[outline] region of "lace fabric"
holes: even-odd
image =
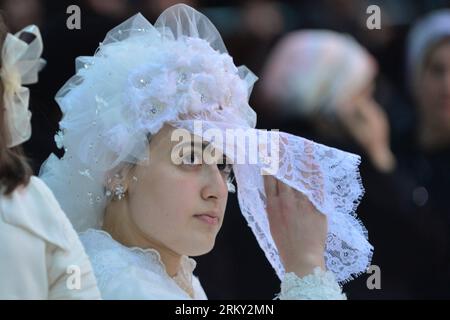
[[[235,162],[243,155],[248,157],[245,164],[232,164],[236,179],[238,198],[241,210],[257,240],[280,279],[284,277],[284,269],[271,234],[266,209],[266,201],[262,172],[272,170],[270,161],[278,161],[277,170],[273,173],[276,178],[306,195],[319,211],[328,217],[328,232],[325,256],[327,270],[332,271],[339,282],[347,282],[368,268],[371,260],[373,247],[367,240],[368,232],[356,216],[356,209],[364,191],[358,169],[360,161],[359,156],[313,142],[284,132],[259,130],[236,124],[235,115],[222,110],[213,114],[203,113],[197,119],[176,121],[169,123],[178,128],[183,128],[196,135],[201,136],[227,155],[228,158]],[[256,164],[250,163],[249,158],[252,152],[249,143],[235,143],[234,139],[223,141],[216,141],[213,136],[208,140],[206,132],[217,129],[225,138],[230,129],[247,133],[256,137],[258,153]],[[270,158],[274,141],[278,141],[279,148],[275,158]],[[201,120],[202,132],[198,128],[196,120]]]
[[[137,247],[127,247],[117,242],[107,232],[100,230],[90,229],[80,234],[81,239],[91,260],[92,265],[97,279],[97,283],[101,291],[121,273],[126,272],[131,267],[141,268],[155,273],[165,280],[172,279],[179,289],[184,291],[191,299],[196,299],[192,282],[193,278],[192,273],[196,266],[196,262],[187,256],[183,256],[182,263],[180,271],[176,277],[170,278],[161,259],[159,252],[153,249],[144,249]],[[346,298],[337,282],[333,273],[329,271],[326,272],[317,267],[313,273],[304,277],[298,277],[294,272],[286,273],[281,284],[281,291],[277,297],[285,300],[304,299],[315,300],[324,299],[340,300]],[[132,287],[133,283],[125,283],[123,285]],[[158,286],[155,283],[151,284],[147,285]]]
[[[182,257],[180,269],[176,276],[170,277],[167,272],[164,264],[158,251],[151,248],[144,249],[139,247],[127,247],[121,244],[112,238],[110,234],[102,230],[90,229],[79,234],[91,260],[97,280],[99,288],[104,288],[118,274],[130,266],[133,266],[152,271],[164,278],[170,278],[183,290],[192,298],[194,298],[193,279],[193,272],[196,266],[196,261],[186,256]],[[117,259],[118,255],[122,259]]]
[[[342,293],[342,290],[336,281],[334,275],[329,271],[324,271],[318,267],[314,269],[313,273],[304,277],[299,277],[294,273],[290,272],[285,274],[285,276],[281,285],[281,291],[277,298],[284,300],[346,300],[346,295]]]

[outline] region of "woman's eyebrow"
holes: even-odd
[[[187,141],[179,145],[177,143],[176,147],[178,148],[185,147],[185,146],[190,144],[190,145],[194,150],[197,146],[198,148],[198,143],[195,143],[195,140],[190,140],[192,141]],[[210,145],[210,143],[206,141],[203,141],[202,144],[202,150],[203,150]]]
[[[175,146],[173,147],[177,147],[177,150],[179,150],[183,148],[187,145],[190,145],[191,149],[189,150],[191,151],[195,150],[196,146],[198,148],[199,143],[195,143],[195,140],[190,140],[192,141],[187,141],[181,144]],[[202,151],[203,151],[209,146],[211,146],[213,148],[215,148],[210,142],[206,141],[202,141]],[[225,163],[232,163],[231,159],[226,156],[225,153],[223,153],[221,152]]]

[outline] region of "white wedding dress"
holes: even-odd
[[[173,278],[168,275],[157,251],[153,249],[145,249],[134,247],[127,247],[114,240],[107,232],[95,229],[90,229],[80,235],[81,240],[91,261],[100,291],[103,299],[159,299],[163,300],[170,299],[176,300],[201,299],[208,299],[197,277],[193,273],[196,266],[196,261],[183,255],[180,272]],[[322,299],[341,300],[346,298],[332,273],[322,271],[317,267],[313,274],[300,278],[293,273],[286,274],[281,284],[281,291],[278,296],[279,299]]]

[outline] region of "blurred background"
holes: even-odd
[[[36,24],[41,28],[47,65],[40,75],[39,83],[31,87],[31,102],[33,134],[25,149],[37,173],[42,162],[52,153],[60,154],[53,141],[61,115],[54,98],[57,91],[75,72],[75,57],[92,54],[109,30],[135,13],[141,12],[152,24],[164,9],[176,3],[183,2],[198,9],[210,18],[219,30],[236,65],[247,65],[260,79],[254,89],[250,104],[258,114],[258,128],[275,128],[361,155],[361,173],[366,193],[358,209],[358,215],[368,231],[370,241],[375,247],[372,264],[377,265],[381,272],[379,289],[369,289],[367,285],[370,275],[363,273],[355,280],[343,285],[349,299],[450,299],[450,142],[450,0],[322,0],[288,1],[255,0],[243,1],[97,0],[74,1],[24,0],[1,0],[0,7],[11,32],[16,32],[28,24]],[[212,252],[196,259],[199,263],[195,272],[199,277],[210,299],[272,299],[279,290],[279,281],[239,210],[236,196],[230,194],[225,221]],[[81,29],[70,30],[66,27],[67,7],[74,4],[81,8]],[[372,4],[380,7],[381,29],[370,30],[366,24],[371,15],[365,11]]]

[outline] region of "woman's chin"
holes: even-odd
[[[186,255],[191,257],[200,256],[208,253],[214,248],[215,240],[216,239],[208,241],[203,241],[200,243],[198,243],[190,248],[189,250],[186,250],[187,254]]]

